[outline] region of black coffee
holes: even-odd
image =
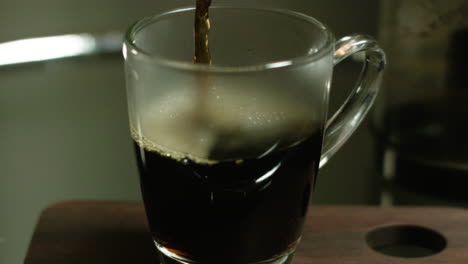
[[[211,151],[210,159],[187,158],[161,151],[156,148],[144,146],[141,142],[134,141],[140,174],[142,191],[151,230],[158,246],[164,253],[175,254],[175,258],[184,259],[206,263],[251,263],[264,260],[273,259],[293,250],[299,241],[311,190],[314,184],[321,151],[322,136],[321,132],[314,132],[302,140],[284,148],[268,152],[267,148],[262,155],[240,160],[216,160],[215,157],[229,156],[221,140]],[[247,149],[255,149],[254,145]]]

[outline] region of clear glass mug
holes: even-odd
[[[213,65],[193,64],[193,8],[179,9],[142,19],[131,27],[125,37],[124,53],[130,125],[138,162],[142,192],[151,233],[164,263],[288,263],[299,242],[311,192],[319,166],[323,166],[352,133],[367,113],[377,94],[379,80],[385,64],[384,53],[372,38],[358,35],[343,38],[337,42],[328,28],[318,21],[303,14],[282,10],[226,7],[212,7],[210,11],[211,24],[210,43]],[[361,51],[367,54],[362,73],[345,103],[331,118],[327,119],[329,96],[333,67],[348,56]]]

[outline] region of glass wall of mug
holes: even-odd
[[[123,50],[125,63],[130,126],[139,167],[142,192],[150,227],[156,247],[166,263],[288,263],[299,242],[311,192],[313,188],[319,166],[324,164],[348,138],[365,116],[376,96],[379,78],[385,65],[384,54],[373,39],[359,35],[344,38],[335,43],[333,35],[323,24],[312,18],[298,13],[283,10],[224,7],[215,7],[210,10],[211,27],[209,39],[212,64],[193,64],[193,8],[175,10],[143,19],[131,27],[126,36]],[[365,51],[367,58],[360,78],[343,107],[328,120],[328,103],[333,67],[345,58],[359,51]]]

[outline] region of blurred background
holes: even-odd
[[[7,54],[1,53],[4,46],[0,46],[0,169],[0,263],[14,264],[23,262],[32,233],[41,210],[54,202],[72,199],[137,200],[141,199],[136,166],[128,127],[122,58],[115,44],[115,37],[109,32],[122,32],[138,19],[171,8],[194,5],[194,0],[119,0],[81,1],[65,0],[3,0],[0,4],[0,43],[19,39],[67,34],[88,33],[103,36],[104,43],[103,50],[111,51],[103,54],[35,63],[7,65]],[[386,187],[382,203],[381,151],[377,151],[371,114],[353,136],[319,174],[318,184],[312,198],[313,204],[364,204],[368,205],[391,204],[391,187]],[[382,16],[380,10],[381,1],[371,0],[346,1],[336,0],[254,0],[213,0],[214,4],[226,4],[235,3],[252,6],[265,6],[291,9],[313,16],[331,27],[338,38],[351,33],[361,33],[376,36]],[[331,98],[331,112],[343,102],[360,70],[360,63],[355,60],[346,60],[336,68]],[[72,44],[65,42],[64,47]]]

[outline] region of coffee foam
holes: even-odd
[[[310,109],[293,102],[286,97],[272,94],[262,94],[253,92],[245,93],[238,93],[228,90],[215,89],[215,92],[211,91],[205,99],[205,107],[202,113],[196,111],[196,96],[187,92],[179,91],[173,91],[160,97],[149,105],[139,110],[139,123],[132,124],[132,137],[142,147],[177,160],[189,159],[201,163],[212,163],[216,162],[208,158],[210,153],[216,145],[220,144],[221,136],[232,149],[244,148],[253,142],[262,142],[266,145],[272,145],[281,140],[287,140],[292,137],[297,138],[302,138],[318,127],[311,128],[313,114]]]

